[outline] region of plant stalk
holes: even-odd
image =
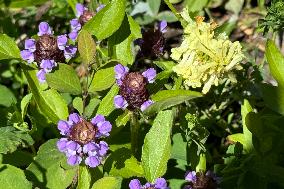
[[[133,155],[138,159],[138,146],[139,136],[140,126],[138,120],[137,114],[134,112],[132,112],[130,120],[130,124],[131,138],[131,150]]]
[[[173,5],[168,1],[170,0],[164,0],[164,1],[170,9],[180,22],[181,22],[182,26],[186,26],[186,22],[177,11]]]

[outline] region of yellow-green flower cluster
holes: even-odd
[[[225,34],[214,35],[214,29],[216,28],[216,24],[203,22],[204,17],[196,17],[196,21],[191,20],[184,11],[183,14],[184,18],[188,23],[184,30],[184,38],[180,47],[174,48],[173,47],[171,57],[179,63],[172,70],[185,79],[184,84],[195,88],[204,85],[202,91],[204,94],[208,92],[213,84],[217,86],[223,79],[229,79],[232,81],[236,81],[233,73],[231,72],[235,69],[242,69],[240,63],[244,57],[242,52],[240,43],[237,41],[232,43]]]

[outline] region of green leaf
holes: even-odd
[[[161,2],[161,0],[148,0],[148,4],[151,11],[153,15],[154,16],[158,14]]]
[[[73,106],[82,116],[83,110],[83,102],[81,97],[75,97],[73,101]]]
[[[23,97],[23,99],[21,101],[21,109],[22,117],[23,119],[26,114],[27,109],[30,102],[32,98],[32,93],[29,94]]]
[[[100,103],[102,101],[98,100],[100,99],[94,98],[93,99],[92,98],[87,106],[86,106],[84,114],[86,117],[91,118],[93,115],[94,117],[94,112],[97,107]]]
[[[16,104],[17,102],[17,100],[14,95],[6,86],[2,85],[0,85],[0,105],[4,106],[5,107],[9,107],[13,104]]]
[[[114,0],[108,4],[100,11],[88,22],[84,25],[83,30],[87,31],[91,34],[96,36],[98,40],[102,40],[105,39],[110,36],[117,30],[118,30],[123,20],[125,13],[126,1],[124,0]]]
[[[113,85],[109,92],[107,94],[102,100],[99,107],[98,108],[97,114],[101,114],[105,116],[107,116],[114,110],[115,110],[114,102],[114,98],[117,94],[119,90],[119,87],[117,85]]]
[[[186,162],[187,160],[187,142],[185,141],[184,140],[181,133],[175,133],[177,134],[173,135],[173,139],[172,137],[173,143],[171,155],[171,158],[178,159],[182,160]]]
[[[26,174],[29,180],[33,181],[34,185],[40,188],[61,189],[66,189],[72,182],[76,174],[78,166],[70,166],[66,164],[67,159],[65,154],[60,152],[56,147],[56,143],[59,139],[51,139],[45,143],[40,147],[38,152],[32,164],[28,166]]]
[[[207,4],[209,0],[197,0],[199,1],[193,0],[186,0],[185,2],[187,5],[187,9],[188,7],[189,12],[198,12],[202,10]]]
[[[12,39],[8,36],[5,34],[0,34],[0,60],[5,59],[21,58],[20,57],[20,51],[13,39]]]
[[[284,115],[284,88],[280,87],[277,87],[266,84],[263,84],[259,86],[261,86],[261,90],[265,104],[266,104],[266,106],[278,113]]]
[[[82,90],[81,88],[80,81],[74,69],[69,65],[61,63],[59,63],[58,69],[55,69],[54,72],[50,73],[47,74],[46,77],[47,84],[52,88],[62,92],[70,93],[76,95],[81,94]]]
[[[253,149],[252,138],[252,134],[248,129],[246,125],[246,117],[248,114],[249,113],[253,111],[253,109],[250,104],[248,100],[246,100],[245,98],[244,103],[241,107],[242,123],[243,127],[243,131],[245,143],[244,148],[247,152],[249,152]]]
[[[77,189],[89,189],[91,184],[91,175],[88,169],[89,168],[84,165],[80,166],[79,167],[78,178],[78,182]]]
[[[177,17],[170,11],[162,11],[164,12],[160,12],[157,16],[157,19],[161,21],[165,20],[165,21],[169,22],[169,23],[178,21]]]
[[[8,5],[9,8],[24,8],[26,7],[39,5],[43,4],[49,0],[36,0],[38,1],[30,0],[10,0],[12,1],[7,1],[9,2]],[[2,7],[5,5],[1,5],[0,7]]]
[[[143,177],[144,172],[140,162],[138,162],[136,158],[131,155],[131,150],[124,147],[116,150],[110,154],[105,163],[104,169],[110,174],[108,175],[116,176],[120,176],[124,178],[139,177]]]
[[[104,68],[97,71],[94,76],[91,83],[89,88],[89,92],[93,93],[97,91],[101,91],[109,88],[114,84],[115,80],[115,76],[114,67],[107,67],[109,68]]]
[[[33,97],[35,100],[41,112],[51,121],[55,124],[61,119],[58,115],[57,114],[54,106],[58,106],[59,105],[52,103],[53,99],[48,99],[44,98],[50,95],[46,94],[45,93],[45,97],[43,92],[40,88],[39,83],[37,79],[35,70],[28,70],[25,68],[23,68],[23,71],[27,79],[28,83],[33,95]],[[62,98],[61,96],[59,97],[56,95],[58,98]],[[66,117],[62,118],[62,119],[66,119]],[[58,107],[56,108],[61,108],[59,107]]]
[[[124,113],[117,117],[116,121],[114,122],[116,122],[116,126],[118,127],[123,126],[125,126],[130,119],[131,112],[127,110],[125,110]]]
[[[79,33],[78,40],[78,49],[83,62],[84,63],[89,64],[94,62],[95,55],[96,51],[96,44],[93,39],[91,35],[88,31],[83,30]]]
[[[171,149],[171,132],[173,121],[173,113],[170,109],[166,111],[163,111],[158,114],[154,121],[153,125],[148,133],[146,134],[142,151],[142,163],[146,178],[148,182],[154,183],[155,179],[164,175],[166,171],[167,167],[167,163],[170,157]]]
[[[104,177],[95,182],[93,186],[92,185],[92,189],[104,189],[102,188],[109,189],[120,189],[121,187],[122,179],[119,177],[112,177],[106,176],[108,177]]]
[[[29,147],[31,144],[32,146],[34,142],[31,136],[26,132],[17,130],[13,127],[0,127],[0,153],[5,153],[3,154],[15,152],[14,151],[20,146],[24,148]]]
[[[20,169],[11,165],[5,164],[0,164],[0,188],[11,189],[32,189],[32,184],[27,180],[23,171],[23,170]]]
[[[151,97],[151,98],[154,102],[154,104],[153,104],[144,111],[144,113],[149,115],[162,110],[182,103],[188,100],[203,96],[201,94],[201,93],[193,91],[185,90],[162,90],[164,91],[160,91]]]
[[[284,58],[280,51],[276,46],[274,42],[270,40],[268,40],[266,45],[266,49],[265,54],[267,60],[269,64],[270,71],[275,80],[277,81],[279,86],[284,87]]]

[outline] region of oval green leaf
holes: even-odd
[[[114,67],[110,67],[108,68],[104,68],[97,71],[94,76],[90,85],[89,92],[92,92],[101,91],[109,88],[114,84],[115,80],[115,76]]]
[[[12,39],[8,36],[5,34],[0,34],[0,60],[5,59],[21,58],[20,57],[20,51],[13,39]]]
[[[90,33],[84,30],[82,30],[79,35],[78,38],[78,49],[83,62],[84,63],[88,64],[93,63],[95,57],[96,49],[96,44],[93,39]]]
[[[121,184],[122,180],[120,177],[104,177],[102,178],[97,181],[96,181],[92,187],[92,189],[104,189],[102,188],[109,189],[119,189],[121,188]]]

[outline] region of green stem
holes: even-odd
[[[136,112],[132,112],[130,120],[130,124],[131,138],[131,147],[132,153],[134,156],[134,157],[138,158],[138,143],[140,127],[138,120],[138,118],[136,114],[134,113]]]
[[[181,22],[182,26],[186,26],[186,22],[177,11],[173,5],[168,1],[170,0],[164,0],[164,1],[170,9],[180,22]]]

